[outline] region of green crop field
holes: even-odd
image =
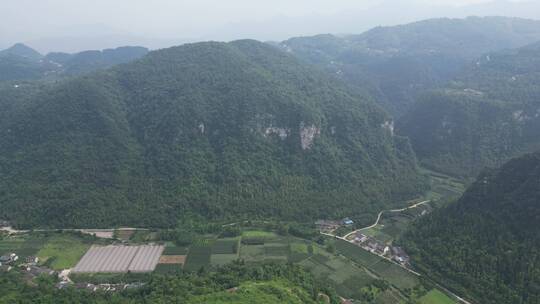
[[[78,238],[68,235],[57,235],[59,236],[54,236],[48,240],[46,244],[41,248],[37,254],[41,261],[45,263],[55,270],[59,270],[74,267],[90,246],[90,244],[84,242]]]
[[[211,264],[214,265],[225,265],[234,261],[238,259],[238,255],[236,254],[212,254],[211,257]]]
[[[182,265],[180,264],[158,264],[155,269],[154,271],[155,273],[164,274],[173,274],[181,272],[182,268]]]
[[[207,246],[196,245],[191,247],[190,247],[186,262],[184,266],[184,270],[191,271],[196,271],[203,267],[210,265],[211,247]]]
[[[316,254],[300,263],[304,267],[314,274],[318,278],[326,280],[333,285],[340,294],[340,295],[348,297],[357,297],[362,287],[370,284],[375,279],[362,269],[357,267],[349,260],[343,257],[331,255],[327,253],[322,254]]]
[[[242,232],[242,237],[251,238],[262,238],[267,239],[276,238],[277,236],[277,234],[273,232],[264,231],[260,230],[250,230]]]
[[[359,264],[363,266],[368,267],[382,260],[382,258],[372,254],[355,245],[345,241],[341,240],[336,240],[335,245],[337,250],[346,257]]]
[[[268,257],[279,257],[279,256],[283,257],[287,257],[289,253],[289,248],[287,245],[279,243],[268,243],[270,244],[265,244],[265,255]]]
[[[370,269],[392,284],[398,288],[402,290],[408,288],[412,288],[418,284],[419,282],[416,276],[408,271],[393,263],[389,262],[385,260],[381,260],[381,261],[371,266]]]
[[[397,292],[391,290],[387,290],[387,291],[380,293],[377,297],[375,301],[376,304],[389,304],[402,303],[403,299],[401,299],[400,295],[395,293]]]
[[[219,239],[215,241],[212,247],[212,254],[236,254],[238,250],[239,243],[239,239],[237,238],[230,238],[226,239]]]
[[[435,289],[434,289],[420,299],[420,303],[423,304],[456,304],[456,302],[440,291]]]
[[[188,249],[186,247],[172,246],[166,246],[163,251],[162,255],[185,255],[188,253]]]
[[[11,253],[16,253],[20,258],[24,258],[28,256],[35,255],[42,248],[46,241],[45,237],[37,236],[17,236],[15,237],[7,237],[4,239],[0,240],[0,255]]]

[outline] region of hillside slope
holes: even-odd
[[[407,235],[404,242],[413,256],[416,266],[475,300],[476,303],[509,304],[521,303],[525,304],[540,303],[540,227],[538,223],[540,216],[540,152],[512,160],[499,169],[486,172],[470,187],[459,201],[418,222]]]
[[[423,188],[423,178],[418,175],[414,156],[407,140],[393,134],[393,124],[388,116],[368,99],[353,93],[344,86],[268,45],[253,41],[239,41],[231,43],[199,43],[152,52],[141,60],[102,72],[53,85],[28,95],[13,92],[27,88],[7,88],[0,101],[10,105],[0,136],[0,218],[10,219],[20,226],[101,227],[115,225],[172,226],[180,219],[199,215],[208,219],[273,218],[297,220],[351,216],[360,221],[368,221],[380,209],[400,199],[409,198]]]
[[[50,53],[44,56],[26,45],[20,44],[16,44],[10,48],[0,51],[0,81],[15,81],[44,79],[49,80],[69,76],[80,75],[101,69],[107,68],[117,64],[126,63],[132,61],[141,57],[148,53],[148,49],[141,47],[121,47],[114,49],[108,49],[101,51],[86,51],[74,54],[60,53]]]
[[[540,21],[501,17],[472,17],[464,19],[432,19],[399,26],[378,27],[359,35],[349,35],[341,37],[329,35],[294,38],[280,43],[283,49],[309,62],[326,68],[354,86],[369,90],[381,105],[397,117],[403,115],[414,102],[419,92],[443,85],[455,76],[473,60],[485,53],[520,47],[540,40]]]
[[[485,167],[497,167],[512,157],[540,149],[540,58],[540,44],[535,44],[516,50],[487,54],[477,61],[445,88],[424,95],[397,124],[397,132],[409,137],[420,160],[425,166],[451,174],[465,176],[475,176]]]

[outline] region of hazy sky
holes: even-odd
[[[43,52],[52,50],[75,51],[80,49],[109,47],[127,44],[140,44],[153,48],[166,46],[188,40],[229,40],[243,38],[252,38],[262,40],[282,40],[292,36],[309,35],[320,33],[359,33],[376,25],[390,25],[434,17],[462,17],[470,15],[506,15],[540,19],[540,0],[336,0],[0,0],[0,49],[16,42],[25,42]]]

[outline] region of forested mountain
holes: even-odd
[[[415,265],[441,282],[445,282],[461,294],[471,297],[475,303],[496,304],[535,304],[540,302],[540,228],[538,224],[540,217],[540,153],[526,155],[518,159],[511,160],[500,169],[484,172],[459,201],[417,222],[403,241],[414,258]]]
[[[0,57],[15,56],[21,57],[31,61],[38,61],[44,56],[40,54],[40,53],[33,49],[21,43],[18,43],[9,48],[4,50],[0,50]]]
[[[454,77],[473,60],[485,53],[520,47],[540,40],[540,21],[501,17],[472,17],[465,19],[434,19],[398,26],[378,27],[359,35],[349,35],[340,37],[329,35],[294,38],[281,43],[282,48],[309,62],[322,66],[357,87],[368,89],[384,107],[396,116],[401,116],[411,106],[419,92],[443,85]]]
[[[147,54],[149,50],[143,47],[121,47],[114,49],[106,49],[102,51],[93,50],[91,51],[86,51],[74,54],[60,53],[50,53],[45,56],[46,59],[61,65],[62,72],[69,75],[77,75],[93,71],[102,68],[106,68],[117,64],[126,63],[142,57]]]
[[[108,49],[101,51],[87,51],[75,54],[59,53],[51,53],[44,56],[29,47],[22,44],[16,44],[10,48],[0,52],[0,81],[19,80],[53,79],[73,75],[78,75],[109,67],[118,64],[130,62],[143,56],[148,53],[148,49],[141,47],[121,47],[114,49]]]
[[[415,151],[423,164],[434,169],[456,175],[467,176],[476,176],[485,166],[496,167],[512,157],[540,149],[540,44],[537,43],[520,49],[484,55],[445,88],[425,94],[398,123],[398,132],[410,137]]]
[[[349,216],[361,222],[371,220],[378,211],[397,199],[410,198],[423,189],[424,181],[418,174],[414,155],[407,140],[393,134],[393,122],[374,102],[355,93],[339,82],[271,46],[253,41],[238,41],[231,43],[199,43],[155,51],[137,61],[93,74],[40,88],[34,86],[6,87],[0,94],[0,106],[6,119],[0,122],[0,218],[10,219],[20,226],[103,227],[112,225],[161,226],[175,225],[178,220],[198,214],[208,219],[268,218],[293,219],[297,221]]]

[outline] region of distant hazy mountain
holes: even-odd
[[[384,107],[395,115],[400,116],[410,107],[419,92],[444,84],[455,76],[474,59],[487,52],[519,47],[540,40],[540,21],[500,17],[488,17],[484,18],[473,17],[465,19],[433,19],[399,26],[385,27],[377,27],[362,34],[339,37],[328,35],[294,38],[280,43],[283,49],[309,62],[322,66],[354,86],[368,88]]]
[[[106,68],[117,64],[126,63],[142,57],[148,53],[148,49],[143,47],[121,47],[114,49],[106,49],[102,51],[86,51],[74,54],[60,53],[48,53],[45,58],[49,60],[60,64],[63,72],[69,75],[86,73],[101,68]]]
[[[535,304],[540,302],[540,227],[538,223],[540,216],[540,152],[509,161],[500,169],[487,171],[470,187],[459,201],[421,220],[407,233],[403,242],[412,255],[415,266],[422,271],[475,303],[494,304]]]
[[[117,64],[124,63],[137,59],[145,55],[149,50],[141,47],[122,47],[115,49],[109,49],[101,51],[87,51],[75,54],[59,53],[51,53],[44,56],[31,48],[21,44],[17,44],[12,47],[0,52],[0,81],[13,80],[54,79],[58,77],[81,74],[112,66]]]
[[[16,56],[21,57],[28,60],[35,61],[39,60],[44,56],[40,54],[40,53],[29,47],[21,43],[18,43],[7,49],[3,50],[0,51],[0,57],[12,56]]]
[[[22,226],[72,226],[101,227],[114,225],[159,226],[175,225],[179,219],[196,216],[214,219],[263,218],[273,217],[298,221],[349,216],[360,222],[371,220],[379,210],[414,195],[423,188],[423,180],[418,174],[414,155],[406,139],[394,135],[392,120],[370,100],[349,90],[339,82],[271,46],[253,41],[238,41],[231,43],[199,43],[152,52],[139,60],[101,72],[42,88],[27,86],[3,89],[0,93],[0,107],[4,116],[0,123],[0,218],[7,218]]]
[[[400,121],[397,132],[409,136],[420,160],[425,165],[438,170],[457,175],[474,176],[486,166],[495,167],[515,156],[540,149],[540,43],[515,50],[488,54],[479,59],[445,88],[424,95]]]

